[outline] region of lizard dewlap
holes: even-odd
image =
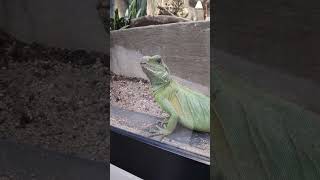
[[[169,119],[168,119],[164,128],[158,128],[157,134],[162,135],[168,135],[172,133],[175,129],[178,123],[182,124],[183,126],[192,130],[203,132],[210,132],[210,98],[200,93],[194,91],[177,83],[176,81],[171,78],[169,70],[167,66],[163,62],[160,55],[151,56],[145,56],[140,64],[144,73],[146,74],[150,81],[155,99],[162,109],[170,115]]]

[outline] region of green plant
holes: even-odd
[[[135,0],[131,0],[129,7],[126,10],[124,17],[119,17],[118,9],[115,10],[114,18],[111,18],[111,30],[115,30],[127,28],[130,24],[131,20],[132,19],[147,15],[146,14],[147,2],[147,0],[138,0],[140,1]]]
[[[140,0],[139,2],[138,0],[137,6],[141,12],[139,15],[139,17],[147,15],[147,0]]]
[[[140,17],[146,15],[147,1],[148,0],[141,0],[139,1],[135,0],[131,0],[131,2],[128,9],[126,10],[125,17],[131,19]]]
[[[114,13],[114,18],[109,19],[111,20],[110,25],[111,25],[110,30],[116,30],[127,27],[129,25],[129,21],[124,17],[119,17],[119,13],[117,8]]]

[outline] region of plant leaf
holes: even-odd
[[[138,18],[139,17],[141,13],[141,9],[139,9],[139,11],[137,13],[136,18]]]

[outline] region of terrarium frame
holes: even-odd
[[[179,149],[174,146],[170,145],[136,134],[111,126],[110,137],[111,148],[112,146],[110,163],[111,163],[143,179],[163,180],[164,179],[168,180],[185,179],[209,179],[210,175],[210,164],[207,164],[206,161],[196,154],[190,153],[186,151]]]

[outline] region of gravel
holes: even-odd
[[[77,50],[73,51],[64,49],[46,47],[36,43],[29,44],[18,41],[13,37],[0,31],[0,139],[5,139],[14,141],[18,143],[25,143],[60,152],[88,159],[102,161],[109,161],[109,152],[110,148],[109,139],[109,74],[108,63],[109,57],[105,54],[94,52],[87,52],[83,50]]]
[[[159,106],[155,101],[154,97],[152,96],[150,84],[146,80],[138,78],[132,78],[113,74],[111,75],[110,92],[110,96],[111,104],[128,110],[145,113],[151,115],[158,117],[162,117],[163,118],[168,116]]]

